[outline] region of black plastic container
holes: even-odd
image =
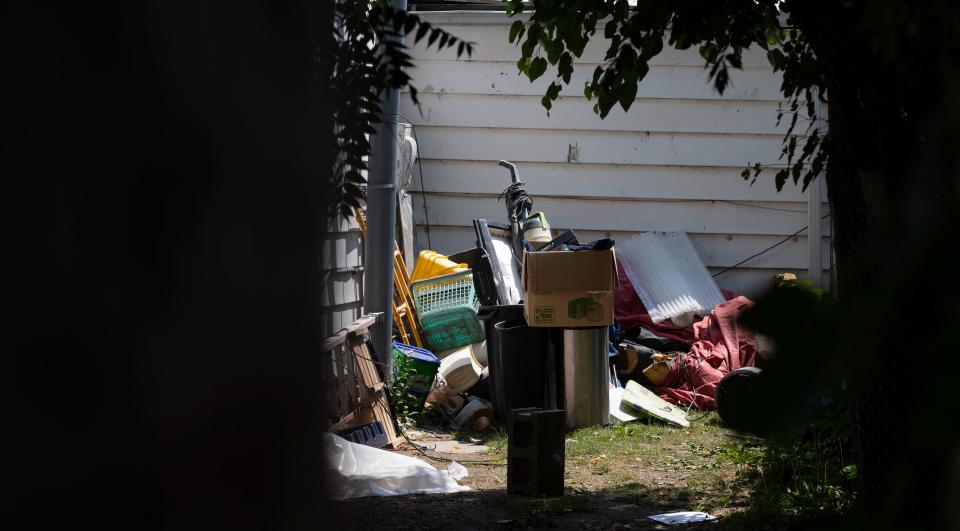
[[[496,382],[493,400],[495,416],[504,421],[510,409],[532,407],[550,409],[556,407],[556,356],[552,355],[554,343],[552,329],[529,327],[523,319],[503,321],[495,323],[497,357],[495,372],[491,374],[492,380]]]
[[[523,305],[503,305],[499,306],[480,306],[477,317],[484,323],[488,365],[490,397],[494,407],[494,414],[500,421],[505,421],[506,410],[504,409],[503,394],[500,390],[500,384],[503,380],[502,369],[503,364],[500,360],[500,354],[498,341],[499,337],[495,332],[495,324],[499,322],[517,320],[524,320]]]

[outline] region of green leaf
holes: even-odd
[[[549,111],[552,107],[552,101],[548,95],[544,95],[541,100],[541,105],[546,109]]]
[[[557,99],[562,88],[562,86],[556,82],[552,82],[548,89],[546,94],[552,101]]]
[[[409,15],[405,22],[404,28],[404,32],[408,34],[418,25],[419,19],[414,15]]]
[[[524,23],[520,20],[516,20],[511,26],[509,33],[509,42],[512,43],[523,33],[524,29]]]
[[[767,55],[768,61],[773,67],[775,71],[782,69],[786,61],[785,57],[779,49],[775,48],[768,51]]]
[[[712,62],[716,59],[719,48],[716,44],[712,42],[708,42],[699,48],[699,52],[702,57],[708,62]]]
[[[604,32],[604,38],[610,39],[616,34],[617,28],[617,23],[615,20],[611,20],[605,25]]]
[[[415,38],[415,42],[420,42],[430,29],[430,25],[427,23],[421,22],[418,28]]]
[[[565,83],[569,84],[573,72],[572,61],[572,56],[568,52],[564,52],[559,61],[558,70],[558,75],[561,76]]]
[[[636,68],[637,72],[636,77],[638,83],[643,80],[649,71],[649,65],[645,62],[643,63],[639,63]]]
[[[529,28],[527,32],[527,37],[522,46],[521,47],[522,57],[528,57],[532,56],[535,47],[539,40],[541,30],[541,26],[535,22]]]
[[[784,169],[777,172],[775,179],[776,188],[778,192],[782,191],[784,185],[788,176],[788,170]]]
[[[729,75],[726,67],[722,67],[716,75],[714,80],[715,86],[718,92],[722,95],[728,83],[729,79]]]
[[[561,53],[565,50],[560,39],[552,39],[545,33],[541,35],[541,43],[547,52],[547,59],[552,64],[556,64],[559,60]]]
[[[617,0],[614,7],[614,17],[621,19],[626,19],[629,15],[629,5],[627,0]]]
[[[630,107],[635,100],[638,86],[636,82],[627,82],[620,86],[619,102],[624,111],[628,111]]]
[[[517,68],[521,73],[526,74],[529,72],[530,65],[533,60],[529,57],[521,57],[517,63]]]
[[[546,71],[547,65],[547,61],[542,57],[535,57],[530,64],[530,67],[527,73],[530,80],[533,81],[540,77]]]

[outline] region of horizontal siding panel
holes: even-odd
[[[718,285],[722,288],[730,290],[736,294],[743,295],[751,299],[756,300],[769,290],[771,278],[782,272],[791,272],[802,278],[808,278],[806,269],[750,269],[734,269],[715,278]],[[712,275],[720,272],[723,268],[708,268]]]
[[[531,130],[419,126],[417,131],[420,154],[423,159],[481,160],[494,157],[515,162],[582,162],[586,163],[744,167],[749,163],[776,164],[782,145],[782,138],[778,135],[716,135],[685,133],[645,133],[635,134],[618,132]]]
[[[322,275],[322,284],[323,288],[320,297],[320,307],[332,307],[355,303],[362,304],[362,296],[361,287],[363,272],[354,272],[328,272]]]
[[[584,97],[561,97],[554,105],[549,114],[540,104],[540,96],[500,96],[465,94],[419,94],[423,114],[409,98],[401,98],[401,114],[416,126],[424,125],[509,128],[520,129],[536,128],[549,129],[615,131],[774,134],[785,134],[788,126],[786,120],[777,127],[776,120],[778,106],[777,102],[719,102],[700,100],[638,99],[627,113],[617,105],[606,118],[602,119],[592,111],[593,104]]]
[[[321,315],[321,330],[328,336],[333,335],[354,322],[360,317],[362,308],[359,303],[331,308],[323,308]]]
[[[320,243],[321,269],[325,270],[330,269],[362,266],[362,250],[363,244],[361,232],[356,232],[349,232],[329,234],[322,237]]]
[[[521,180],[527,183],[526,189],[535,197],[548,192],[553,196],[672,199],[709,199],[743,201],[794,202],[806,202],[806,194],[790,182],[778,193],[776,189],[772,171],[763,173],[752,186],[740,176],[741,168],[723,167],[661,166],[565,163],[526,163],[518,164]],[[431,192],[473,194],[498,193],[509,184],[509,172],[492,160],[478,161],[422,160],[424,190]],[[419,178],[415,177],[413,189],[420,190]]]
[[[499,95],[543,95],[555,76],[548,73],[531,83],[527,77],[519,74],[515,63],[420,60],[415,62],[415,67],[406,70],[418,92],[429,93],[486,94]],[[782,101],[780,76],[771,70],[748,70],[732,72],[730,84],[721,96],[708,79],[708,71],[698,67],[651,67],[648,74],[638,87],[637,98],[648,98],[722,100],[751,100]],[[562,90],[561,95],[582,95],[585,82],[591,79],[596,65],[590,64],[576,65],[569,85]]]
[[[516,63],[521,53],[519,47],[508,41],[509,27],[516,18],[494,14],[486,15],[474,14],[442,15],[438,13],[426,13],[422,12],[417,15],[437,24],[462,40],[475,43],[473,55],[468,59],[511,62]],[[663,51],[650,61],[650,65],[678,65],[703,67],[705,63],[696,47],[685,50],[677,50],[665,43]],[[414,58],[453,60],[457,58],[456,49],[448,49],[438,52],[435,46],[426,48],[426,39],[414,44],[412,37],[407,39],[410,53]],[[585,49],[579,61],[595,63],[603,62],[609,43],[603,36],[602,26]],[[758,48],[746,50],[743,56],[743,68],[771,68],[764,51]],[[463,26],[462,24],[480,22],[481,15],[487,17],[482,26]],[[733,69],[730,74],[735,78],[739,72]]]
[[[729,267],[781,241],[783,237],[775,236],[708,234],[691,234],[690,238],[701,259],[709,267]],[[795,268],[807,269],[809,255],[806,235],[799,235],[743,265],[753,268],[762,268],[784,270]],[[472,227],[430,227],[430,241],[434,250],[443,254],[449,254],[475,247],[475,235]],[[579,239],[584,242],[606,237],[612,238],[619,243],[627,242],[636,232],[605,232],[573,229]],[[418,227],[418,240],[426,250],[427,240],[424,228]],[[829,238],[822,238],[822,254],[829,257]]]
[[[759,209],[747,209],[739,205],[716,202],[618,201],[563,199],[535,197],[534,209],[545,212],[551,226],[600,231],[681,231],[691,233],[750,234],[787,236],[807,225],[807,212],[787,212]],[[493,196],[440,196],[427,193],[428,214],[424,213],[421,194],[414,194],[414,216],[417,224],[424,224],[427,214],[431,225],[471,227],[473,219],[506,220],[505,206]],[[829,225],[823,227],[824,236],[829,234]]]

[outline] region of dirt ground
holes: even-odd
[[[714,413],[693,422],[688,430],[657,424],[634,423],[600,428],[588,428],[567,434],[565,457],[565,496],[553,498],[507,496],[506,491],[506,437],[501,430],[490,430],[485,434],[420,433],[413,439],[436,468],[444,469],[451,458],[465,466],[470,474],[459,483],[470,487],[471,491],[446,495],[416,495],[359,499],[342,502],[344,509],[352,513],[358,529],[665,529],[670,527],[648,519],[650,515],[678,511],[703,511],[718,517],[717,521],[679,526],[685,529],[715,529],[722,526],[724,517],[747,506],[747,494],[737,483],[735,466],[722,458],[722,447],[731,441]],[[485,452],[469,454],[436,452],[436,441],[458,439],[464,446],[453,451],[461,451],[473,443],[487,445]],[[410,446],[404,445],[403,453],[424,458]]]

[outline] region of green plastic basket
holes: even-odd
[[[474,287],[472,270],[412,282],[411,289],[414,299],[417,314],[422,324],[433,316],[454,309],[470,309],[475,314],[479,308],[479,304]]]
[[[483,341],[485,336],[477,315],[479,304],[474,285],[472,272],[468,271],[413,282],[411,288],[416,306],[416,311],[422,327],[426,341],[434,351],[442,351]]]
[[[437,312],[421,322],[427,344],[435,351],[439,352],[477,343],[485,339],[484,331],[475,311],[469,308],[460,307]]]

